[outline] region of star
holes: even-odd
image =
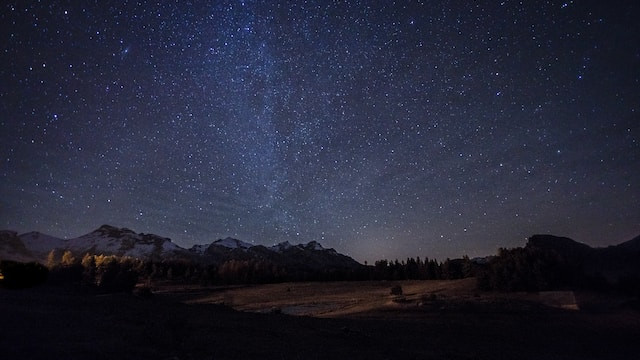
[[[142,1],[115,9],[101,3],[65,7],[58,4],[9,4],[0,15],[8,39],[0,56],[0,162],[0,224],[7,229],[44,232],[64,238],[82,235],[105,223],[169,237],[184,248],[229,236],[258,244],[320,240],[322,245],[371,263],[381,258],[485,256],[500,247],[521,246],[523,238],[542,232],[571,237],[597,247],[630,239],[640,233],[640,186],[632,181],[640,171],[640,128],[637,116],[640,73],[638,7],[634,2],[607,5],[574,2],[535,4],[417,3],[371,4],[325,1],[295,4],[247,1],[195,2],[189,5]]]

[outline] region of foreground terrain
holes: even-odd
[[[366,359],[511,359],[629,359],[640,353],[640,315],[635,304],[624,299],[575,293],[513,294],[477,293],[471,280],[453,281],[299,283],[219,288],[159,287],[150,299],[124,294],[104,295],[84,294],[74,290],[46,286],[23,290],[0,290],[0,347],[4,358],[135,359],[316,359],[339,358]],[[390,288],[401,285],[403,295],[390,295]]]
[[[209,291],[198,288],[165,287],[162,292],[177,295],[181,294],[185,303],[194,304],[210,304],[225,305],[241,311],[258,312],[270,312],[319,317],[374,317],[389,313],[391,318],[404,317],[419,318],[422,314],[475,308],[487,311],[505,310],[510,304],[521,309],[545,306],[573,310],[579,309],[578,300],[573,292],[513,293],[509,294],[477,291],[474,278],[456,280],[336,282],[310,283],[290,283],[255,286],[242,286],[213,289]],[[614,305],[611,301],[623,301],[623,299],[599,299],[600,303],[606,302],[609,308]],[[585,299],[581,302],[587,307],[595,305],[593,299]],[[393,286],[399,286],[400,292],[396,294],[390,294]]]

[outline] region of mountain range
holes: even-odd
[[[126,256],[140,259],[157,261],[180,260],[219,265],[231,260],[247,261],[256,260],[291,268],[302,268],[310,270],[343,269],[357,269],[364,266],[352,258],[339,253],[333,249],[327,249],[315,241],[304,244],[293,245],[288,242],[283,242],[273,246],[256,245],[229,237],[186,249],[175,244],[168,238],[152,234],[138,233],[126,228],[104,225],[89,233],[75,238],[63,239],[37,232],[30,232],[22,234],[7,230],[0,231],[0,260],[46,263],[48,255],[52,250],[60,252],[69,251],[79,258],[85,254]],[[530,237],[524,249],[540,249],[554,252],[586,274],[600,274],[610,279],[629,273],[640,274],[640,236],[620,244],[603,248],[594,248],[568,238],[549,235],[535,235]]]
[[[288,242],[283,242],[270,247],[252,244],[228,237],[214,241],[209,244],[195,245],[187,250],[175,244],[168,238],[152,234],[138,233],[126,228],[120,228],[108,225],[104,225],[93,231],[77,238],[63,239],[38,232],[30,232],[22,234],[8,230],[0,230],[0,259],[27,262],[33,261],[45,263],[51,251],[68,251],[80,257],[86,254],[125,256],[154,261],[173,260],[185,260],[208,264],[221,264],[230,260],[262,260],[284,266],[295,266],[311,269],[354,269],[364,266],[350,257],[339,253],[333,249],[328,249],[314,241],[304,244],[293,245]]]

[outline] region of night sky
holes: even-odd
[[[80,1],[3,3],[0,13],[0,227],[22,232],[35,230],[61,237],[77,237],[105,223],[166,236],[185,248],[228,236],[257,244],[316,241],[362,261],[413,256],[438,258],[495,254],[498,247],[520,246],[534,233],[553,233],[597,246],[615,245],[640,233],[640,1],[568,1],[158,1]]]

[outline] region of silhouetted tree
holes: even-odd
[[[94,255],[85,254],[81,262],[83,268],[82,283],[86,285],[96,285],[96,263]]]
[[[46,281],[48,274],[48,269],[44,266],[38,263],[33,262],[25,263],[4,260],[0,262],[0,274],[2,274],[0,285],[7,288],[24,288],[38,285]]]

